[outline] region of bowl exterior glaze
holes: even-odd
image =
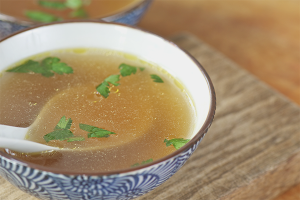
[[[132,172],[107,176],[72,175],[66,175],[37,170],[16,161],[0,155],[0,175],[21,190],[34,196],[40,199],[51,200],[117,200],[127,200],[135,198],[144,194],[152,190],[163,183],[179,170],[182,166],[196,149],[198,145],[204,136],[195,143],[195,144],[185,151],[172,158],[160,163]]]
[[[109,16],[98,20],[102,20],[108,22],[115,22],[130,25],[136,25],[140,20],[152,2],[154,0],[144,0],[143,2],[134,7],[127,11],[115,14],[116,15]],[[9,35],[10,34],[25,28],[28,28],[30,25],[22,23],[17,20],[15,20],[11,17],[6,18],[6,17],[1,15],[1,12],[0,14],[0,39],[5,37]]]

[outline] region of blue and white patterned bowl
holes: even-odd
[[[105,18],[98,19],[107,22],[112,22],[121,23],[129,25],[134,25],[138,23],[152,2],[154,0],[143,0],[138,3],[132,7],[126,10],[122,10],[122,11],[113,15],[104,17]],[[12,16],[5,15],[0,13],[0,39],[12,33],[17,31],[31,26],[35,24],[29,21],[23,21],[16,18]]]
[[[181,83],[183,84],[193,100],[194,106],[197,114],[194,126],[195,130],[191,135],[191,139],[185,146],[165,157],[139,167],[101,173],[90,173],[70,172],[65,169],[54,169],[20,161],[0,150],[0,175],[20,189],[41,199],[55,199],[59,200],[68,199],[76,200],[83,199],[131,199],[149,192],[164,182],[180,169],[195,150],[212,123],[216,107],[216,103],[214,89],[210,79],[204,69],[194,58],[174,44],[160,37],[136,28],[120,24],[88,21],[78,21],[76,22],[62,22],[42,25],[24,30],[9,36],[0,41],[0,72],[15,62],[36,54],[62,48],[79,48],[84,47],[110,49],[129,53],[147,61],[157,64],[166,70]]]

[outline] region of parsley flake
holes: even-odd
[[[6,70],[8,72],[25,73],[33,72],[37,71],[39,67],[39,63],[35,61],[31,60],[29,60],[24,63],[20,65],[10,69]]]
[[[135,74],[137,70],[137,67],[134,67],[126,64],[122,64],[120,66],[119,65],[120,73],[123,77],[128,76],[132,74]]]
[[[54,131],[45,135],[44,138],[46,142],[48,142],[52,140],[65,140],[74,136],[72,132],[69,130],[71,126],[72,122],[71,118],[67,119],[65,118],[67,117],[63,116],[58,123],[54,129]]]
[[[172,145],[176,148],[174,149],[178,149],[185,145],[186,143],[190,141],[190,139],[177,138],[169,140],[165,139],[164,142],[164,144],[165,142],[167,147],[171,145]]]
[[[109,84],[105,81],[103,82],[99,85],[96,87],[96,89],[103,97],[107,98],[109,95],[110,91],[108,87],[109,87]]]
[[[96,87],[96,89],[102,96],[106,98],[108,97],[110,92],[109,87],[109,83],[110,83],[116,86],[120,85],[121,84],[117,83],[120,79],[119,75],[112,75],[110,76],[104,80],[101,84]]]
[[[44,136],[45,141],[48,142],[52,140],[64,140],[74,136],[72,132],[70,130],[64,129],[56,129],[58,130],[54,130],[54,131],[49,133]]]
[[[46,8],[50,8],[54,9],[61,10],[66,8],[66,6],[64,2],[55,1],[43,0],[39,0],[38,3],[41,6]]]
[[[154,82],[160,83],[164,83],[164,82],[158,75],[152,74],[150,75]]]
[[[77,9],[81,7],[82,5],[83,7],[83,1],[81,0],[66,0],[66,1],[65,5],[70,8],[73,9]]]
[[[46,142],[48,142],[52,140],[67,140],[67,142],[82,141],[86,140],[85,139],[84,137],[80,136],[74,136],[72,132],[69,130],[72,124],[72,122],[71,118],[66,119],[66,118],[67,117],[63,116],[55,127],[53,132],[51,132],[45,135],[44,138]]]
[[[85,8],[79,8],[75,10],[70,13],[71,18],[72,17],[87,18],[88,17],[88,13],[83,9]]]
[[[110,136],[110,134],[116,134],[116,133],[109,131],[108,131],[104,129],[89,125],[85,124],[79,124],[80,129],[84,130],[90,133],[88,133],[88,138],[94,137],[99,138],[106,137],[106,138]]]
[[[96,87],[96,89],[102,96],[106,98],[108,97],[110,92],[109,87],[109,83],[110,83],[116,86],[120,85],[121,84],[117,83],[120,79],[120,75],[112,75],[107,78],[100,84]],[[128,76],[137,72],[137,67],[135,67],[122,63],[119,67],[121,76],[123,77]],[[146,68],[139,67],[140,71],[142,71]]]
[[[119,75],[112,75],[110,76],[109,77],[105,79],[105,81],[112,84],[116,86],[121,85],[118,83],[116,83],[120,80]]]
[[[141,164],[137,163],[134,164],[130,167],[135,167],[146,164],[153,162],[153,159],[149,159],[145,161],[140,162],[142,163]]]
[[[54,129],[54,130],[65,129],[70,129],[70,128],[72,124],[72,120],[71,118],[67,119],[65,118],[67,117],[63,116],[58,123]]]
[[[71,137],[67,139],[67,142],[82,141],[86,140],[85,139],[85,138],[81,136],[76,136],[78,137]]]
[[[34,21],[36,21],[46,23],[62,20],[62,19],[56,16],[45,12],[39,11],[26,11],[25,14],[28,18]]]
[[[39,63],[38,61],[29,60],[22,64],[13,68],[6,70],[7,72],[24,73],[30,73],[32,72],[41,74],[46,77],[50,77],[54,75],[54,72],[61,75],[64,74],[69,74],[73,73],[73,69],[65,63],[60,62],[60,59],[56,57],[48,57],[44,59]]]

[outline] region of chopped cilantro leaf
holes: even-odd
[[[128,76],[132,74],[135,74],[137,70],[137,67],[134,67],[126,64],[122,64],[120,66],[119,65],[120,73],[123,77]]]
[[[109,87],[109,84],[105,81],[103,82],[99,85],[96,87],[96,89],[103,97],[107,98],[109,95],[110,91],[108,87]]]
[[[81,141],[84,141],[86,139],[84,137],[80,136],[76,137],[71,137],[67,139],[66,138],[67,142]]]
[[[60,59],[56,57],[48,57],[44,59],[43,59],[41,63],[43,67],[44,67],[48,70],[51,70],[61,75],[65,73],[66,74],[68,74],[73,73],[73,69],[65,63],[60,62]]]
[[[36,21],[46,23],[57,21],[61,20],[62,19],[56,16],[45,12],[39,11],[26,11],[25,14],[28,18],[34,21]]]
[[[66,6],[64,2],[54,1],[44,0],[40,0],[38,1],[39,5],[40,5],[47,8],[51,8],[61,10],[66,8]]]
[[[120,80],[120,75],[112,75],[107,78],[100,84],[96,87],[96,89],[102,96],[106,98],[108,97],[110,92],[109,87],[109,83],[110,83],[116,86],[121,85],[117,82]],[[128,76],[137,72],[137,67],[135,67],[122,63],[119,67],[121,76],[123,77]],[[142,71],[146,68],[139,67],[141,68],[138,68]]]
[[[70,8],[72,9],[76,9],[80,8],[83,4],[83,1],[81,0],[66,0],[65,5]]]
[[[28,73],[32,72],[41,74],[46,77],[50,77],[54,75],[54,72],[61,75],[65,73],[66,74],[68,74],[73,73],[73,69],[65,63],[60,62],[60,59],[56,57],[48,57],[44,59],[39,63],[38,61],[29,60],[22,64],[11,69],[6,70],[7,72],[24,73]]]
[[[140,162],[142,163],[141,164],[137,163],[134,164],[130,167],[136,167],[142,165],[147,164],[154,161],[152,160],[154,159],[149,159],[145,161]]]
[[[75,10],[70,13],[71,18],[72,17],[87,18],[88,17],[88,13],[83,9],[85,8],[79,8]]]
[[[41,65],[49,69],[51,69],[51,67],[54,63],[58,63],[60,60],[59,58],[55,57],[48,57],[44,58],[41,62]]]
[[[174,139],[169,140],[165,139],[164,142],[164,144],[165,142],[167,147],[171,145],[172,145],[177,149],[181,148],[183,146],[188,142],[190,141],[190,139],[176,138]]]
[[[80,129],[84,130],[90,133],[88,133],[88,138],[95,137],[100,138],[105,137],[109,137],[110,134],[116,134],[113,132],[111,132],[104,129],[89,125],[85,124],[79,124]]]
[[[119,75],[112,75],[110,76],[109,77],[105,79],[105,81],[112,84],[116,86],[121,85],[118,83],[116,83],[120,80]]]
[[[6,70],[8,72],[24,73],[28,73],[34,70],[31,70],[34,68],[35,70],[38,66],[39,68],[39,63],[35,61],[31,60],[29,60],[24,63],[20,65],[10,69]]]
[[[71,118],[67,119],[65,118],[67,117],[63,116],[58,123],[54,129],[54,130],[65,129],[70,129],[71,125],[72,125],[72,121]]]
[[[74,136],[72,132],[70,130],[66,129],[57,129],[52,132],[45,135],[44,138],[47,141],[45,142],[49,142],[51,140],[64,140]]]
[[[153,74],[150,75],[154,82],[161,83],[165,82],[157,75]]]
[[[62,75],[62,74],[66,73],[64,74],[68,74],[73,73],[73,69],[70,67],[65,63],[54,63],[52,66],[52,70],[58,74]]]
[[[116,86],[120,85],[121,84],[117,83],[120,79],[119,76],[121,75],[112,75],[110,76],[104,80],[101,84],[96,87],[96,89],[102,96],[106,98],[108,97],[110,92],[109,87],[109,83],[110,83]]]
[[[67,119],[65,118],[67,117],[63,116],[58,123],[54,129],[54,131],[45,135],[44,138],[47,141],[45,142],[49,142],[51,140],[64,140],[74,136],[72,132],[69,130],[71,126],[72,122],[71,118]]]

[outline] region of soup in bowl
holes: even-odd
[[[0,175],[22,190],[43,199],[131,199],[151,191],[172,176],[186,161],[195,150],[212,123],[216,106],[213,85],[203,67],[190,55],[172,43],[160,37],[142,30],[121,24],[87,21],[61,22],[34,27],[17,33],[0,41],[0,69],[2,73],[0,79],[0,123],[13,126],[30,127],[25,139],[61,148],[57,151],[26,154],[5,149],[0,149]]]

